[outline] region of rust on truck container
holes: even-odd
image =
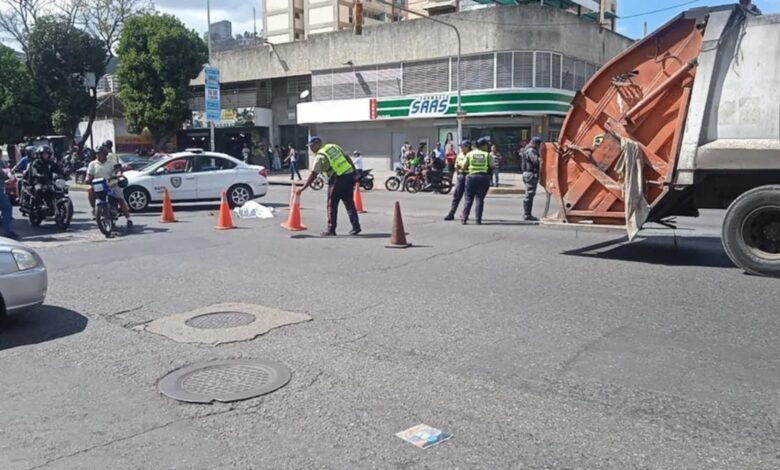
[[[610,61],[595,74],[575,97],[561,130],[559,142],[546,145],[542,173],[542,184],[550,195],[559,201],[561,208],[558,216],[561,220],[573,223],[586,222],[598,224],[621,225],[625,223],[626,213],[624,188],[619,162],[622,152],[621,142],[628,140],[636,142],[641,150],[643,162],[643,191],[646,201],[652,209],[669,190],[684,129],[698,57],[702,48],[705,17],[689,13],[681,15]]]

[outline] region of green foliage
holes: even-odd
[[[182,123],[191,117],[189,102],[191,98],[190,81],[198,76],[208,58],[208,50],[202,39],[193,31],[188,29],[176,18],[170,15],[146,14],[129,18],[124,25],[117,51],[120,61],[118,76],[120,84],[120,98],[124,107],[129,131],[140,134],[147,127],[159,142],[167,138],[181,128]]]
[[[46,118],[46,113],[41,110],[32,77],[24,63],[19,60],[11,49],[0,45],[0,143],[13,144],[20,142],[26,135],[43,134],[47,131]]]
[[[107,52],[102,41],[75,27],[65,18],[49,16],[39,18],[28,38],[28,62],[32,73],[45,99],[54,132],[68,136],[72,136],[81,118],[90,112],[93,102],[86,87],[85,78],[87,74],[93,74],[97,77],[104,75]]]

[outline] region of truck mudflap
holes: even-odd
[[[652,208],[662,200],[669,190],[684,129],[691,90],[696,72],[697,58],[702,48],[704,30],[708,9],[698,9],[683,13],[603,66],[574,97],[571,109],[564,122],[558,143],[546,144],[541,182],[549,194],[559,202],[561,209],[554,221],[608,225],[625,225],[632,238],[645,221]]]

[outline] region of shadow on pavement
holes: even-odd
[[[34,227],[25,219],[15,218],[13,226],[15,231],[26,241],[34,241],[38,242],[58,240],[64,236],[73,235],[92,230],[97,230],[97,227],[93,221],[81,218],[77,220],[73,220],[67,230],[61,230],[55,225],[53,221],[44,221],[39,227]]]
[[[362,234],[355,236],[346,234],[342,235],[338,235],[334,237],[323,236],[319,235],[303,234],[297,234],[289,236],[292,239],[339,239],[343,238],[358,239],[389,239],[392,235],[389,233],[369,233],[367,234]]]
[[[711,237],[688,237],[656,236],[638,239],[630,244],[626,236],[573,250],[563,251],[562,255],[576,256],[602,259],[627,261],[670,266],[693,266],[723,268],[736,268],[723,249],[719,238]]]
[[[11,316],[1,321],[0,328],[0,351],[22,346],[39,344],[76,334],[84,331],[88,323],[87,317],[73,311],[59,307],[45,305],[36,309]]]

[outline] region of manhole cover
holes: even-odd
[[[175,371],[162,378],[159,383],[159,389],[162,394],[179,401],[194,403],[229,402],[240,401],[270,393],[286,385],[291,380],[291,372],[286,366],[270,361],[251,359],[238,359],[236,360],[221,360],[194,364]]]
[[[200,329],[220,329],[233,328],[248,325],[252,323],[256,320],[255,316],[247,313],[232,311],[224,311],[205,314],[193,317],[186,321],[185,324],[190,327]]]

